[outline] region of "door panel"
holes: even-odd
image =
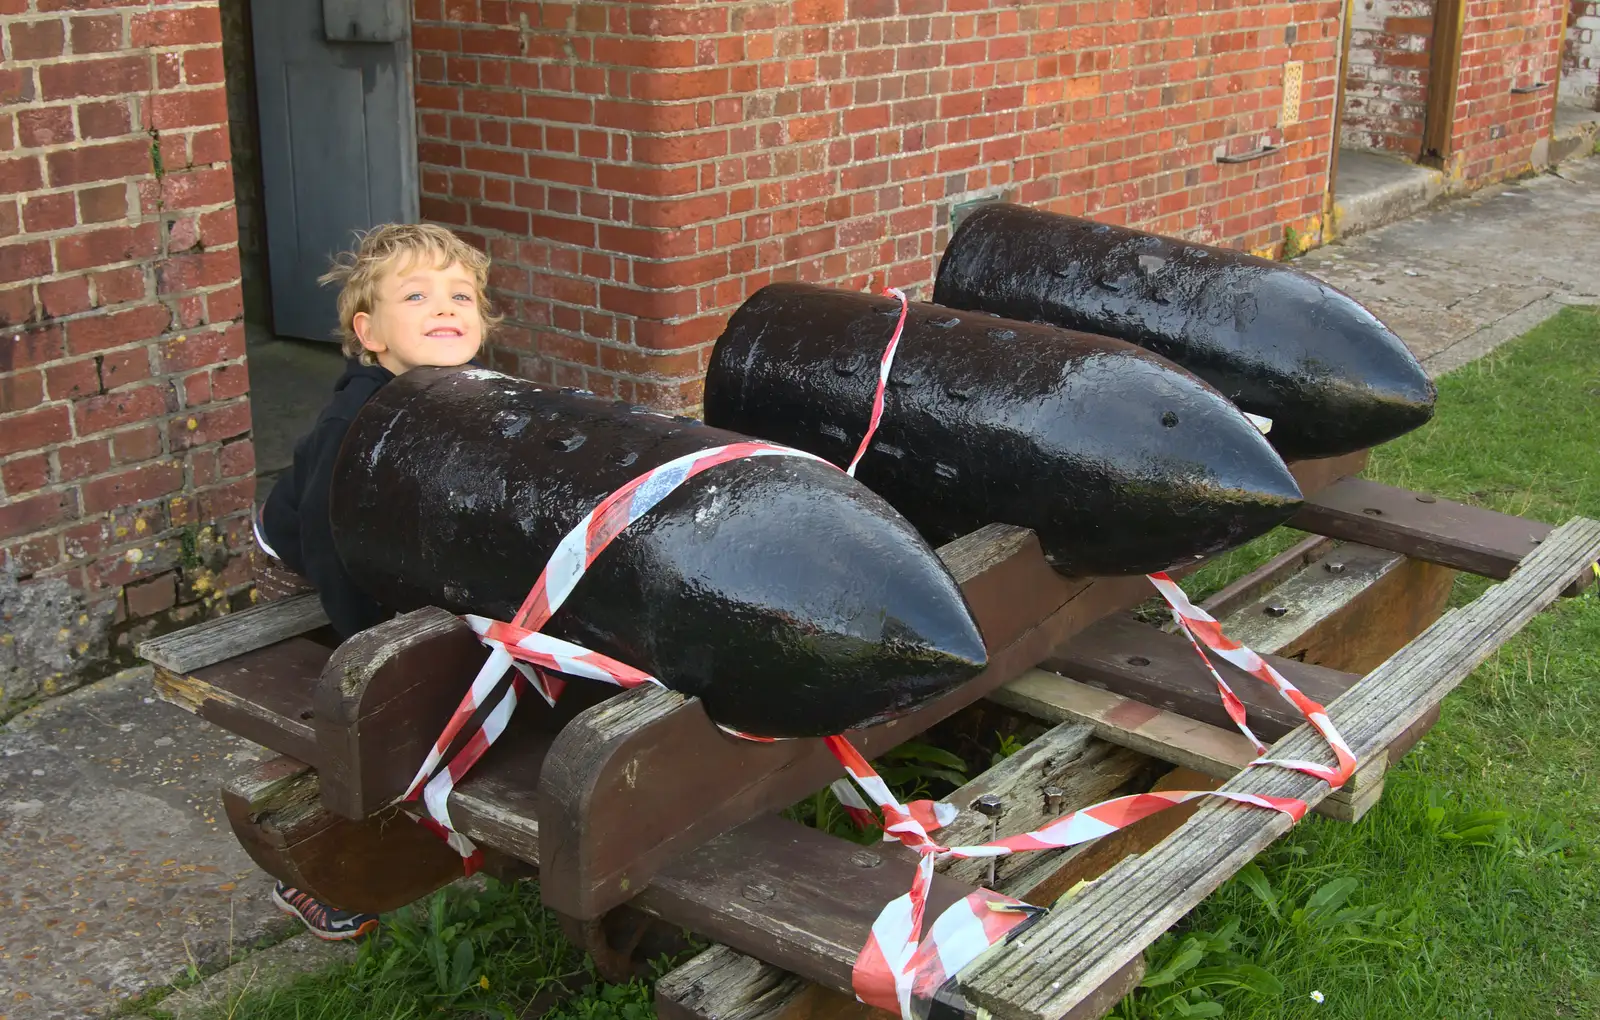
[[[280,335],[332,341],[337,323],[334,290],[316,284],[335,254],[352,246],[354,232],[385,222],[416,222],[418,205],[415,132],[411,82],[409,26],[400,41],[354,42],[328,41],[323,0],[256,0],[252,9],[268,258],[275,332]]]

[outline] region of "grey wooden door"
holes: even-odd
[[[352,246],[354,231],[385,222],[414,222],[419,218],[408,0],[254,0],[252,15],[269,272],[275,333],[288,336],[332,341],[336,327],[335,290],[316,284],[333,255]]]

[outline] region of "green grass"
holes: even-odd
[[[1384,800],[1354,827],[1311,816],[1150,950],[1149,962],[1160,983],[1123,1001],[1118,1016],[1223,1015],[1242,1018],[1515,1018],[1600,1017],[1600,859],[1592,852],[1600,840],[1600,600],[1593,592],[1544,612],[1446,700],[1440,724],[1391,774]],[[1367,477],[1557,524],[1578,514],[1600,518],[1600,312],[1570,308],[1519,340],[1441,380],[1438,417],[1428,427],[1376,451]],[[1214,980],[1242,966],[1260,967],[1272,980],[1260,990],[1213,985],[1182,995],[1198,975]],[[1488,582],[1463,576],[1451,596],[1457,606],[1480,594]],[[1219,570],[1207,583],[1218,587],[1228,576]],[[1320,911],[1304,909],[1321,890]],[[1199,933],[1227,938],[1200,944]]]
[[[1600,836],[1600,598],[1590,593],[1541,615],[1447,700],[1440,724],[1390,775],[1384,800],[1354,827],[1311,816],[1149,950],[1149,986],[1121,1003],[1118,1017],[1227,1016],[1245,1018],[1600,1018],[1600,859],[1590,853]],[[645,1020],[653,1014],[648,983],[601,984],[539,906],[536,886],[491,885],[485,893],[456,888],[390,918],[356,964],[220,1006],[215,1016],[251,1020],[399,1020],[434,1016],[547,1018],[551,1020]],[[1600,313],[1570,308],[1526,337],[1441,381],[1438,418],[1429,426],[1376,452],[1368,477],[1556,523],[1578,513],[1600,518]],[[1186,579],[1190,594],[1200,598],[1304,536],[1281,528]],[[961,759],[915,744],[889,761],[903,790],[939,793],[961,774]],[[798,804],[794,816],[841,830],[826,797]],[[1458,605],[1482,592],[1485,581],[1463,577],[1452,595]],[[948,733],[936,738],[972,758]]]

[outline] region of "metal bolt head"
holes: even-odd
[[[1329,572],[1335,574],[1342,574],[1346,569],[1346,565],[1342,562],[1324,562],[1324,569]]]
[[[1288,607],[1278,604],[1270,604],[1265,606],[1263,611],[1268,617],[1277,618],[1285,616],[1288,611]]]
[[[1000,797],[994,794],[984,794],[973,800],[970,806],[984,816],[992,818],[996,817],[1002,812],[1004,805]]]
[[[1420,494],[1415,497],[1417,501],[1426,504],[1431,504],[1436,502],[1436,497],[1425,494]]]
[[[1062,810],[1066,794],[1064,790],[1057,786],[1045,786],[1042,791],[1045,799],[1047,810],[1053,813]]]
[[[774,899],[775,891],[769,886],[760,882],[748,884],[743,890],[743,895],[748,899],[758,902],[766,902]]]
[[[861,868],[872,868],[880,865],[884,862],[879,855],[867,850],[862,850],[853,853],[850,859],[852,863]]]

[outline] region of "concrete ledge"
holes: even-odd
[[[1334,210],[1337,238],[1348,238],[1414,216],[1444,196],[1446,181],[1441,171],[1418,165],[1402,157],[1362,150],[1345,149],[1340,152],[1335,185]]]
[[[334,966],[346,966],[355,959],[356,947],[353,943],[324,942],[308,934],[302,934],[249,956],[189,988],[176,992],[146,1009],[145,1017],[178,1020],[196,1020],[203,1017],[226,1016],[243,995],[282,987],[307,974],[317,973]]]

